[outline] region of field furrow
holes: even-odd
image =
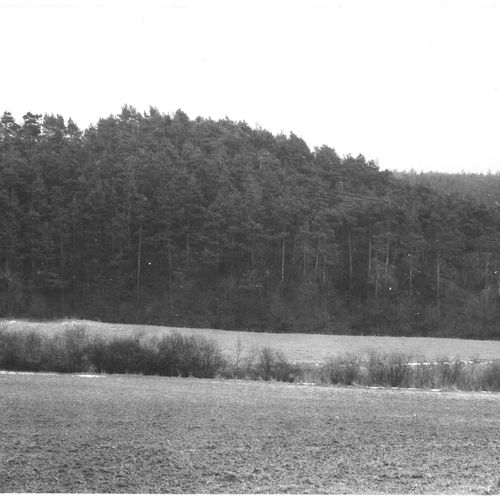
[[[117,375],[94,378],[84,378],[67,375],[31,376],[0,374],[0,492],[201,493],[470,493],[497,492],[500,475],[500,394],[354,388],[226,380],[207,380]]]

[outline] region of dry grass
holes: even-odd
[[[448,493],[462,494],[498,493],[500,442],[500,395],[475,393],[437,393],[422,391],[324,387],[267,382],[246,382],[114,375],[101,378],[84,378],[68,375],[33,376],[0,374],[2,428],[0,434],[0,492],[147,493],[382,493],[415,494]]]
[[[283,352],[291,362],[309,364],[320,363],[330,357],[344,354],[366,356],[367,352],[374,351],[410,353],[414,358],[433,359],[444,357],[466,360],[478,359],[485,360],[500,360],[500,342],[496,341],[408,337],[382,337],[368,336],[272,333],[223,331],[217,330],[112,324],[80,320],[70,320],[40,323],[27,321],[1,320],[0,328],[13,329],[31,329],[50,335],[63,331],[72,324],[83,324],[90,336],[123,336],[134,335],[139,329],[149,335],[156,336],[177,331],[184,335],[198,334],[217,341],[224,355],[232,359],[236,358],[239,340],[240,351],[246,353],[266,347]]]

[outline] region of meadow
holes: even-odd
[[[0,377],[0,413],[3,419],[0,434],[0,493],[14,493],[359,493],[422,494],[443,493],[466,494],[499,493],[500,467],[500,394],[357,388],[227,380],[211,380],[123,375],[88,376],[74,375],[26,375],[2,373]]]
[[[410,354],[416,359],[420,358],[429,360],[441,357],[457,358],[463,360],[500,360],[500,342],[491,340],[471,340],[447,338],[394,337],[284,333],[244,332],[158,326],[143,326],[105,323],[83,320],[70,320],[47,322],[37,322],[18,320],[0,320],[0,330],[11,331],[25,330],[39,332],[48,335],[62,332],[69,327],[83,326],[89,335],[97,337],[131,337],[139,330],[147,335],[159,336],[176,331],[183,335],[200,335],[210,340],[216,341],[225,356],[234,358],[238,350],[246,352],[267,347],[283,352],[292,363],[312,364],[321,363],[328,357],[341,354],[355,354],[365,357],[368,351],[375,350],[386,352],[402,352]]]

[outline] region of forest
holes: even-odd
[[[6,111],[0,119],[0,316],[45,319],[73,317],[115,322],[256,331],[451,337],[500,339],[500,175],[389,172],[361,155],[340,157],[332,146],[312,149],[296,134],[277,134],[240,122],[188,117],[182,110],[167,115],[154,108],[142,113],[126,105],[119,114],[102,119],[85,130],[59,115],[26,114],[20,124]]]

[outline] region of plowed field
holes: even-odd
[[[0,492],[177,493],[412,493],[497,493],[500,476],[500,394],[327,387],[277,383],[125,376],[83,377],[68,375],[18,375],[0,373]]]

